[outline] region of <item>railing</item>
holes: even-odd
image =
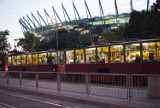
[[[91,72],[85,73],[79,73],[75,72],[70,73],[54,72],[40,72],[14,71],[10,71],[8,72],[0,72],[0,85],[2,86],[17,87],[33,88],[37,90],[45,90],[50,91],[55,94],[66,96],[70,96],[75,98],[92,99],[99,101],[104,101],[104,103],[107,99],[108,101],[115,100],[126,100],[127,102],[136,101],[141,101],[145,102],[152,101],[154,100],[148,98],[148,91],[147,93],[148,87],[148,79],[151,75],[143,74],[114,74],[108,73],[110,74],[98,73],[89,73]],[[155,101],[158,102],[156,103],[160,102],[160,99],[159,99]]]

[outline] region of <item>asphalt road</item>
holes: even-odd
[[[8,108],[8,107],[3,105],[3,103],[0,103],[0,108]],[[2,105],[1,106],[1,104],[2,104]]]
[[[62,108],[59,106],[48,104],[41,102],[38,101],[33,99],[29,99],[25,97],[21,96],[23,97],[17,95],[17,96],[12,94],[2,93],[1,91],[0,96],[0,108]]]
[[[39,95],[39,96],[32,94],[24,93],[16,91],[11,91],[0,89],[0,108],[128,108],[128,107],[113,105],[103,105],[95,103],[83,102],[79,101],[67,100],[53,98],[42,96]]]

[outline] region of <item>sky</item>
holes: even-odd
[[[85,9],[84,0],[0,0],[0,31],[9,30],[10,35],[8,36],[8,40],[12,47],[12,50],[15,43],[14,39],[22,38],[24,37],[18,20],[24,16],[26,18],[27,13],[30,18],[31,16],[31,12],[33,13],[35,17],[39,17],[37,15],[37,9],[44,19],[45,17],[44,12],[44,8],[52,17],[53,15],[52,6],[55,8],[62,21],[64,21],[64,17],[61,5],[62,3],[65,8],[71,19],[72,21],[74,18],[75,20],[73,12],[74,13],[73,9],[72,2],[73,1],[81,17],[82,18],[83,18],[87,17],[85,11],[86,13]],[[115,0],[100,0],[102,4],[102,5],[105,15],[114,14],[115,14],[114,1]],[[99,8],[98,0],[86,0],[87,3],[89,8],[92,15],[93,16],[98,16],[100,15]],[[119,13],[123,13],[125,12],[129,13],[130,11],[130,0],[117,0],[117,4],[119,12]],[[140,11],[143,10],[145,10],[147,6],[147,0],[133,0],[133,8]],[[150,0],[150,7],[155,1],[157,0]]]

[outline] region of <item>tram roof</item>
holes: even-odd
[[[136,43],[149,42],[153,42],[160,41],[160,38],[155,38],[157,39],[136,39],[138,40],[135,39],[123,42],[121,43],[127,44]]]

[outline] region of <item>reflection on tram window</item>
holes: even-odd
[[[48,55],[48,64],[57,64],[58,60],[57,52],[49,52]]]
[[[136,58],[136,55],[139,55],[140,57],[140,43],[133,43],[129,44],[126,44],[125,47],[125,52],[126,62],[129,63],[134,63]]]
[[[39,53],[39,64],[47,64],[47,53]]]
[[[97,47],[97,62],[100,63],[108,63],[108,56],[109,50],[108,46],[104,47]]]
[[[156,42],[150,42],[146,43],[143,43],[142,45],[143,49],[142,54],[143,52],[142,56],[143,54],[143,62],[150,62],[157,61],[157,53],[156,46]]]
[[[87,48],[86,51],[86,63],[96,63],[96,48]]]
[[[12,56],[12,65],[17,65],[17,60],[16,56]]]
[[[21,56],[19,54],[17,57],[17,65],[21,65]]]
[[[23,65],[26,65],[26,55],[22,55],[21,58],[22,56],[21,60],[21,64]]]
[[[84,49],[79,49],[75,50],[75,63],[82,64],[80,63],[85,63],[84,60]]]
[[[157,61],[160,61],[160,42],[157,42]]]
[[[38,54],[34,54],[32,55],[33,57],[33,65],[38,65],[39,60],[38,59]]]
[[[74,62],[74,50],[69,50],[71,51],[66,51],[66,64],[73,64]]]
[[[110,62],[113,63],[123,63],[124,62],[124,58],[123,47],[122,45],[112,45],[110,48],[110,56],[111,54],[110,58]]]
[[[32,65],[32,56],[33,55],[29,54],[27,56],[27,65]]]
[[[11,66],[12,65],[11,56],[8,56],[8,65]]]

